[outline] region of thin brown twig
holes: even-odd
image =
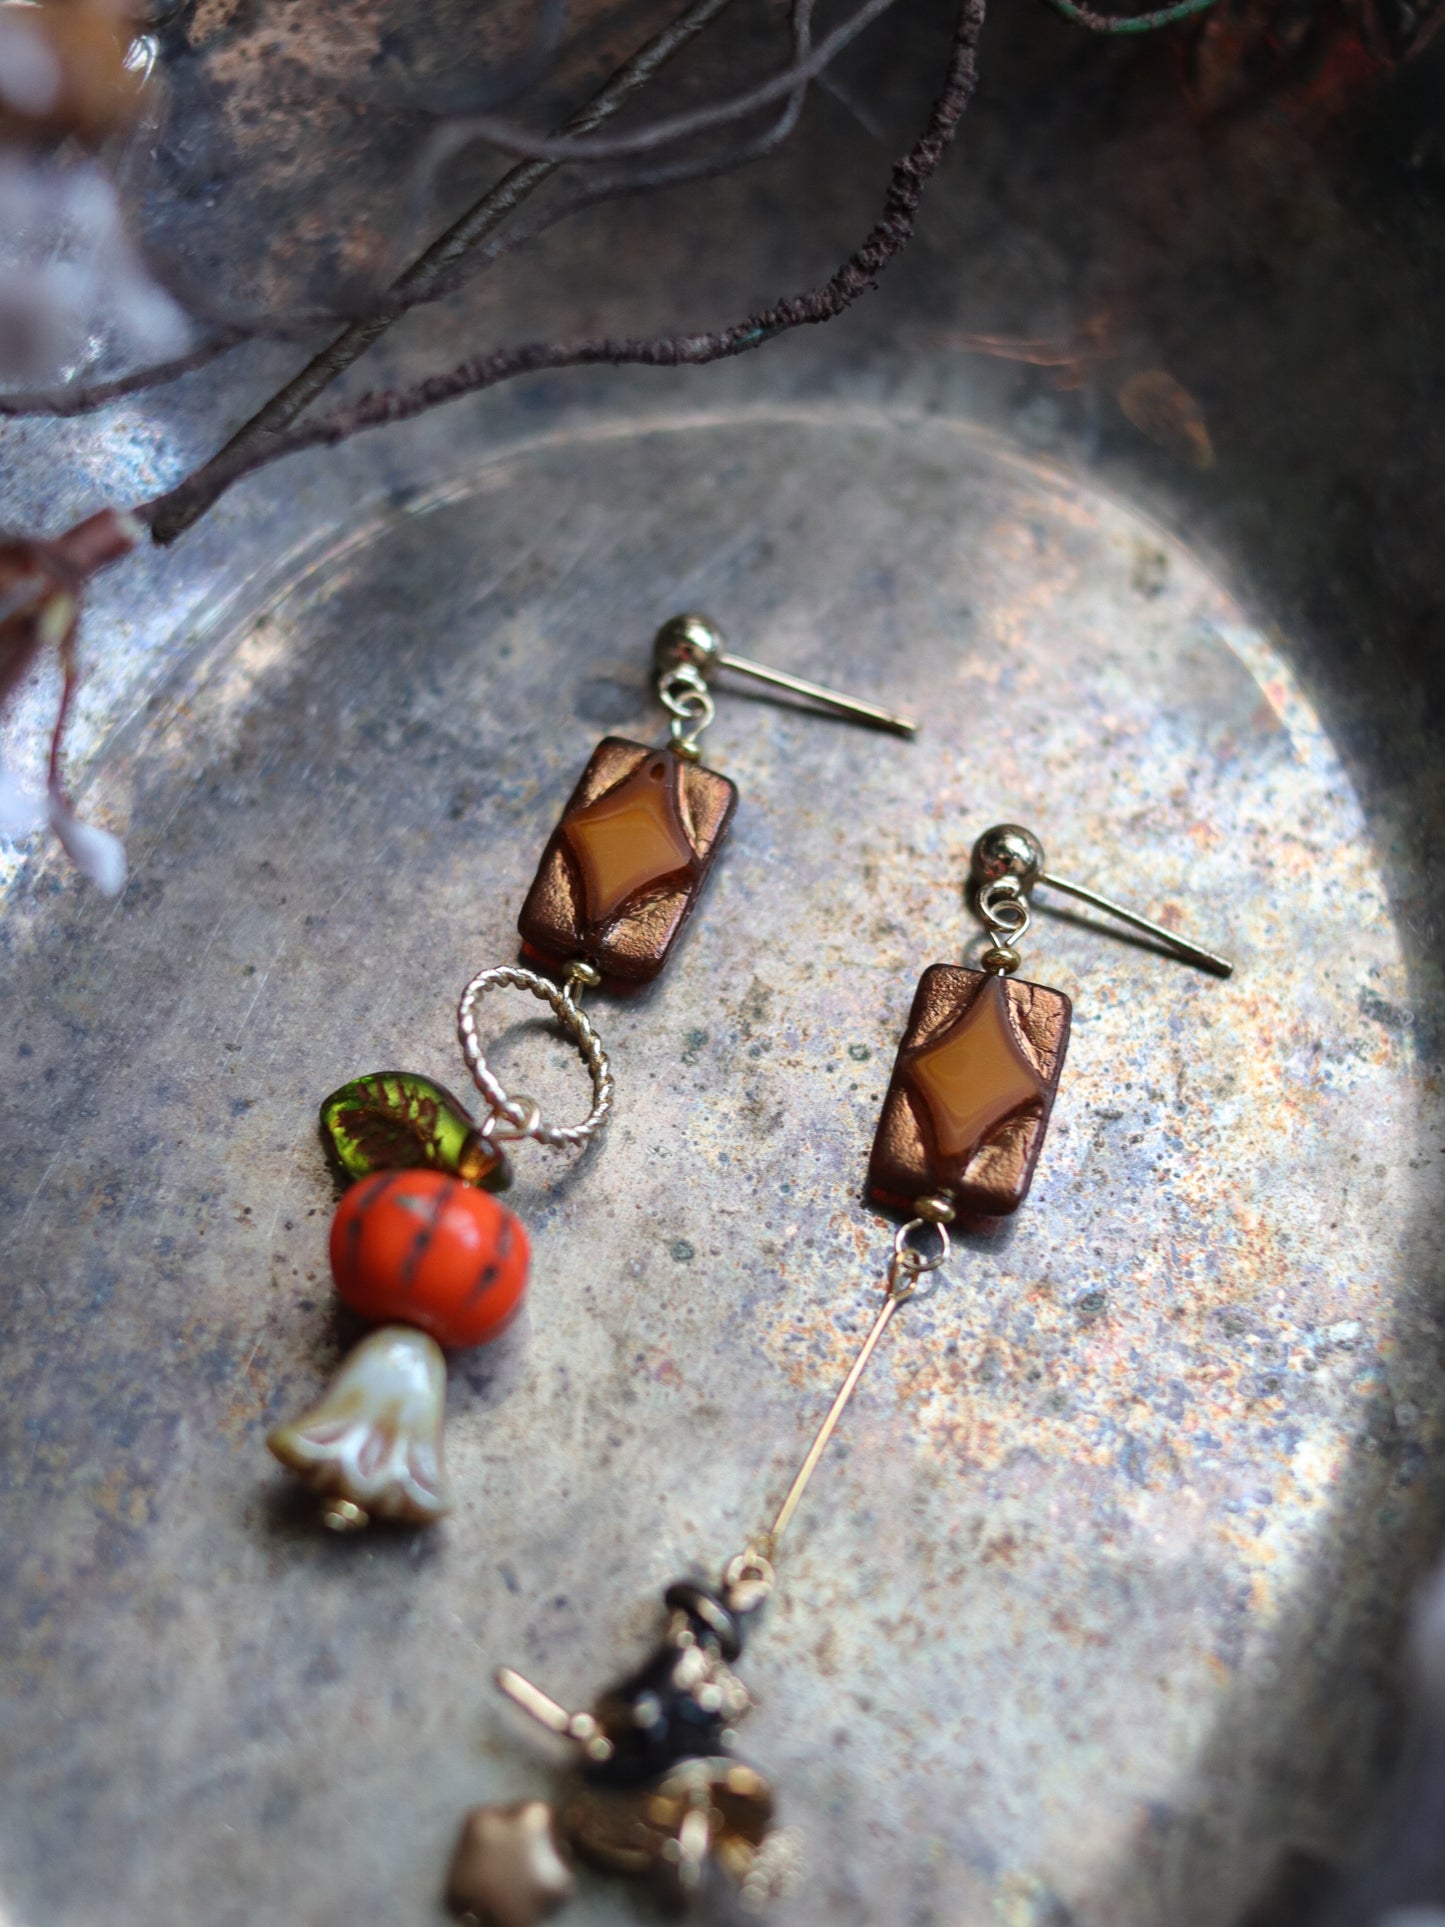
[[[524,224],[513,223],[433,277],[423,294],[392,294],[350,318],[352,323],[375,319],[395,320],[417,307],[441,301],[458,291],[479,273],[574,215],[605,203],[726,174],[771,154],[795,129],[809,88],[802,82],[777,119],[766,131],[713,155],[630,172],[597,181]],[[316,326],[344,318],[331,309],[285,319],[274,316],[225,329],[188,354],[107,382],[0,395],[0,417],[72,417],[89,413],[182,376],[249,340],[293,337],[298,325]],[[802,60],[810,45],[814,0],[794,0],[790,10],[794,58]]]
[[[397,306],[353,322],[250,418],[209,462],[196,471],[173,495],[179,499],[171,514],[152,523],[156,542],[171,542],[205,512],[221,491],[208,494],[207,479],[225,474],[230,464],[264,450],[325,389],[370,348],[406,309],[425,298],[429,287],[491,234],[530,193],[557,170],[557,162],[531,159],[515,167],[427,249],[393,284],[389,292]],[[564,130],[584,132],[608,119],[730,5],[733,0],[693,0],[688,7],[617,69],[597,93],[564,123]]]
[[[787,102],[779,118],[762,133],[714,155],[641,170],[596,182],[524,223],[512,225],[436,281],[423,299],[428,302],[440,300],[457,291],[477,270],[529,244],[547,230],[596,205],[731,173],[774,152],[795,130],[809,88],[804,82]],[[795,54],[801,57],[808,49],[815,0],[792,0],[791,27]]]
[[[40,416],[69,418],[94,412],[116,401],[164,385],[205,366],[250,337],[247,332],[237,329],[225,335],[215,336],[187,353],[108,381],[86,385],[78,384],[50,389],[0,393],[0,417]]]
[[[747,351],[785,331],[834,319],[868,291],[912,237],[923,190],[939,166],[976,87],[978,46],[987,0],[962,0],[945,85],[916,144],[893,167],[883,214],[863,242],[823,285],[787,298],[724,329],[695,334],[523,344],[470,360],[400,391],[380,390],[257,446],[227,450],[193,476],[133,511],[161,542],[185,526],[237,481],[274,461],[306,449],[337,444],[367,429],[410,419],[453,400],[525,374],[585,365],[700,366]]]
[[[481,271],[526,246],[566,220],[599,205],[727,174],[768,156],[793,132],[800,112],[801,97],[765,132],[707,159],[680,162],[598,182],[556,204],[528,222],[511,226],[476,249],[474,255],[457,263],[423,295],[408,301],[391,298],[378,310],[391,319],[454,295]],[[70,418],[82,416],[166,384],[200,368],[246,342],[267,338],[263,331],[234,330],[229,336],[212,340],[186,355],[104,383],[0,394],[0,418]]]

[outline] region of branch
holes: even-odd
[[[278,459],[313,447],[334,445],[366,429],[410,419],[453,400],[525,374],[585,365],[698,366],[746,352],[781,333],[834,319],[866,293],[911,239],[925,186],[938,169],[976,88],[978,46],[986,0],[962,0],[945,85],[916,144],[893,167],[883,215],[861,245],[820,288],[804,291],[722,329],[698,334],[523,344],[470,360],[401,391],[375,391],[318,419],[244,448],[235,443],[174,489],[136,508],[137,517],[151,526],[155,541],[167,542],[238,480]]]
[[[731,173],[774,152],[795,130],[809,88],[803,82],[770,128],[718,154],[635,171],[597,181],[525,223],[513,225],[435,281],[423,300],[431,303],[456,292],[477,270],[525,246],[566,219],[600,204]],[[815,0],[792,0],[791,27],[795,59],[801,59],[808,51]]]
[[[527,196],[558,168],[555,162],[532,159],[512,169],[407,269],[392,286],[387,309],[352,323],[264,405],[215,456],[188,480],[186,503],[152,524],[155,541],[168,544],[192,524],[218,497],[228,481],[208,493],[207,480],[226,473],[230,464],[265,450],[312,401],[360,357],[414,302],[427,298],[428,288],[497,228]],[[563,127],[582,133],[604,122],[731,4],[731,0],[692,0],[692,4],[625,62]]]
[[[423,293],[389,291],[374,304],[346,315],[334,309],[264,315],[223,322],[217,310],[211,339],[187,354],[106,382],[0,394],[0,417],[77,417],[167,383],[205,365],[240,344],[258,339],[292,339],[302,330],[345,321],[349,330],[378,320],[386,326],[419,306],[446,299],[485,269],[574,215],[608,202],[729,173],[770,154],[794,132],[809,88],[801,82],[770,129],[715,154],[603,178],[525,224],[511,223],[503,234],[482,243],[431,275]],[[815,0],[791,0],[791,33],[794,61],[804,60],[811,46],[811,21]]]
[[[793,61],[768,80],[743,93],[707,107],[661,119],[631,133],[599,140],[535,136],[503,119],[477,115],[463,124],[472,137],[509,154],[560,165],[623,158],[673,144],[737,120],[790,94],[819,76],[846,47],[894,4],[897,0],[866,0],[854,15],[822,40],[807,58]],[[1194,0],[1194,4],[1210,4],[1213,0]]]
[[[250,337],[246,331],[237,330],[214,337],[188,353],[109,381],[87,385],[76,384],[52,389],[0,393],[0,417],[42,416],[67,418],[92,413],[120,399],[164,385],[206,365]]]

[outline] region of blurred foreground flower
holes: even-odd
[[[145,75],[128,59],[133,33],[131,9],[118,0],[0,0],[0,141],[10,145],[47,145],[72,135],[92,146],[135,119],[144,93]]]
[[[63,677],[62,695],[51,741],[45,793],[27,793],[0,762],[0,836],[22,838],[48,822],[76,866],[107,895],[119,894],[126,880],[125,851],[113,834],[78,820],[65,792],[61,772],[63,736],[78,676],[75,645],[84,588],[93,573],[128,554],[145,533],[137,522],[123,513],[107,508],[52,540],[0,535],[0,710],[29,671],[49,649],[56,650]]]
[[[104,352],[124,360],[166,358],[183,350],[190,332],[182,312],[146,273],[131,242],[108,168],[116,164],[116,149],[100,154],[107,141],[136,123],[149,91],[154,41],[136,37],[133,0],[0,0],[0,379],[34,383],[73,380],[82,365]]]
[[[0,379],[40,382],[73,378],[77,367],[105,349],[125,360],[165,358],[183,351],[190,338],[189,326],[178,305],[148,276],[129,239],[115,190],[95,162],[85,161],[64,166],[13,155],[0,161]]]

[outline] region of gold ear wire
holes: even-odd
[[[988,828],[977,840],[971,853],[970,882],[975,903],[991,931],[1006,938],[998,956],[1013,955],[1008,941],[1028,927],[1027,897],[1037,884],[1074,897],[1157,940],[1180,959],[1227,980],[1232,974],[1234,964],[1093,890],[1047,871],[1043,844],[1030,830],[1013,823]],[[1007,916],[999,914],[1012,904],[1013,912]]]

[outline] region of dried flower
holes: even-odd
[[[190,341],[190,326],[179,308],[146,272],[132,244],[115,190],[97,164],[86,160],[63,166],[24,157],[0,161],[0,377],[36,382],[71,378],[80,366],[105,353],[146,359],[180,353]]]
[[[0,835],[19,839],[47,822],[76,866],[106,894],[118,894],[126,880],[124,845],[109,832],[79,820],[65,792],[60,768],[65,725],[78,676],[75,643],[84,589],[92,574],[129,553],[144,532],[132,517],[107,508],[52,540],[0,535],[0,709],[37,660],[51,648],[58,654],[65,682],[51,742],[45,795],[28,793],[0,762]]]
[[[42,794],[26,790],[0,762],[0,836],[19,841],[48,824],[77,868],[106,896],[117,896],[125,886],[127,875],[126,851],[120,838],[98,826],[81,821],[58,786],[52,785]]]

